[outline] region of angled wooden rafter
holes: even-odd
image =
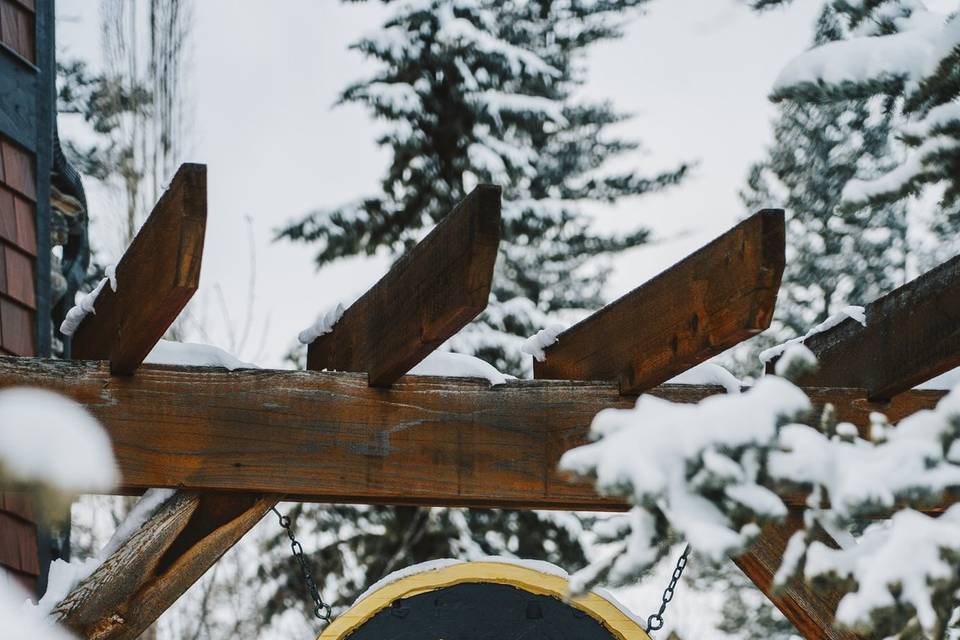
[[[329,333],[319,337],[308,346],[307,368],[313,371],[324,369],[366,373],[372,386],[389,386],[477,316],[487,305],[499,243],[501,211],[500,188],[490,185],[479,185],[412,250],[397,261],[386,275],[347,310]]]
[[[104,286],[96,301],[96,312],[83,320],[72,339],[72,356],[76,359],[109,360],[112,374],[132,375],[187,304],[198,288],[207,215],[206,166],[197,164],[185,164],[180,167],[163,195],[116,267],[117,292],[109,286]]]
[[[824,332],[812,336],[804,342],[818,357],[819,368],[801,380],[801,383],[835,386],[840,385],[865,388],[870,399],[888,399],[936,376],[960,365],[960,255],[948,261],[875,301],[865,306],[866,326],[851,318]]]
[[[771,320],[784,266],[784,215],[782,210],[764,210],[754,215],[664,272],[560,334],[556,342],[545,350],[546,361],[534,363],[535,378],[541,379],[590,380],[617,380],[623,393],[637,393],[653,387],[766,329]]]

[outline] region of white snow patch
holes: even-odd
[[[79,404],[61,395],[46,390],[31,388],[9,388],[0,391],[0,466],[5,474],[21,481],[45,483],[67,492],[106,491],[114,487],[119,480],[110,440],[98,422]]]
[[[759,358],[764,364],[782,355],[789,345],[802,344],[810,337],[833,328],[848,318],[852,318],[865,327],[867,324],[864,307],[851,305],[845,307],[808,331],[804,336],[797,337],[763,351],[759,354]]]
[[[52,621],[39,613],[33,606],[28,603],[28,595],[19,589],[13,582],[0,576],[0,624],[5,640],[76,640],[74,636]]]
[[[194,343],[183,343],[164,340],[160,340],[144,360],[146,364],[222,367],[229,370],[258,368],[255,364],[243,362],[224,350],[214,346]]]
[[[69,309],[60,327],[60,331],[63,335],[72,336],[76,331],[85,317],[90,314],[95,312],[94,306],[97,299],[104,286],[111,279],[107,278],[103,278],[91,292],[85,294],[78,292],[75,301],[75,305]],[[112,285],[116,282],[114,278]],[[112,287],[115,292],[116,289]]]
[[[817,364],[817,359],[814,353],[801,342],[796,342],[788,345],[783,351],[782,355],[777,361],[775,365],[775,371],[776,375],[783,377],[788,371],[797,367],[803,367],[809,369],[814,368]]]
[[[342,303],[338,303],[319,315],[312,325],[298,334],[298,340],[301,344],[308,345],[321,336],[331,332],[334,326],[340,319],[345,311],[345,307]]]
[[[542,362],[546,359],[545,349],[557,342],[559,334],[566,330],[565,326],[559,323],[555,323],[539,331],[533,336],[527,338],[523,343],[521,347],[521,351],[534,357],[537,361]]]
[[[742,382],[726,369],[714,363],[706,362],[693,367],[666,382],[673,384],[708,385],[722,386],[729,393],[740,393]]]
[[[509,378],[488,363],[474,356],[458,353],[434,351],[425,358],[407,373],[414,375],[477,378],[483,378],[489,381],[492,386],[506,383]]]

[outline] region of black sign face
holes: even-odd
[[[509,585],[490,583],[463,583],[396,600],[355,629],[346,637],[350,640],[614,640],[618,638],[590,615],[554,597],[534,594]]]

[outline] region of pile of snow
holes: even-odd
[[[843,596],[837,610],[837,620],[848,626],[861,624],[877,611],[910,605],[915,611],[917,619],[928,637],[936,637],[934,631],[937,621],[930,585],[954,582],[956,578],[957,566],[946,559],[947,555],[960,556],[960,505],[954,505],[937,519],[906,508],[895,514],[889,523],[876,524],[867,529],[856,545],[850,549],[835,550],[819,542],[812,543],[807,553],[804,574],[809,579],[830,574],[857,581],[858,589]]]
[[[783,516],[787,510],[777,495],[760,484],[761,467],[758,452],[774,448],[781,419],[808,411],[810,404],[804,393],[785,379],[765,376],[747,393],[712,396],[696,404],[677,404],[647,394],[640,397],[632,410],[606,409],[593,418],[590,434],[597,442],[568,451],[560,460],[561,469],[583,475],[594,475],[600,493],[625,495],[639,507],[632,517],[636,545],[630,550],[647,567],[660,556],[648,545],[654,543],[657,520],[663,518],[698,550],[718,559],[744,547],[758,533],[756,522]],[[726,497],[726,513],[704,495],[720,489]],[[752,513],[745,521],[730,515],[745,509]]]
[[[338,303],[318,316],[314,323],[309,327],[298,334],[298,340],[301,344],[308,345],[321,336],[331,332],[334,326],[340,319],[345,311],[345,307],[342,303]]]
[[[164,340],[160,340],[143,361],[147,364],[197,366],[222,367],[230,370],[259,368],[254,364],[243,362],[224,350],[214,346],[194,343],[183,343]]]
[[[559,336],[566,328],[563,324],[555,323],[541,330],[536,334],[526,339],[521,346],[521,351],[534,357],[537,361],[542,362],[546,359],[545,349],[557,342]]]
[[[82,321],[90,314],[95,312],[95,303],[104,286],[108,282],[108,278],[103,278],[93,290],[86,294],[78,293],[75,301],[75,305],[69,309],[60,327],[60,332],[66,336],[72,336],[79,327]]]
[[[28,599],[28,595],[15,586],[11,580],[0,577],[0,627],[6,640],[76,640],[74,636],[29,606],[24,606]]]
[[[0,390],[0,466],[3,474],[22,482],[46,484],[67,493],[108,491],[120,480],[110,440],[98,422],[81,406],[68,398],[42,389],[26,388],[9,388]]]
[[[810,329],[806,334],[762,351],[759,355],[761,362],[766,363],[780,356],[790,345],[801,344],[814,335],[825,332],[840,324],[848,318],[852,318],[865,327],[867,323],[864,307],[851,305],[843,308],[837,313],[830,316],[826,320]]]
[[[484,378],[492,385],[506,384],[508,377],[486,362],[474,356],[458,353],[434,351],[407,373],[413,375],[455,377],[478,378]]]
[[[708,385],[722,386],[728,393],[741,393],[742,381],[737,378],[725,368],[719,365],[707,362],[695,366],[667,381],[671,384]]]

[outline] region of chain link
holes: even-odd
[[[687,564],[690,548],[688,544],[679,558],[670,581],[662,596],[662,601],[658,612],[649,616],[647,620],[647,625],[645,630],[647,633],[661,629],[664,624],[664,620],[663,616],[668,605],[671,601],[674,595],[676,587]]]
[[[292,531],[290,518],[281,514],[275,507],[270,508],[277,515],[280,525],[284,530],[290,541],[291,550],[300,567],[304,582],[314,605],[314,616],[323,621],[329,623],[331,619],[332,608],[323,601],[303,553],[303,548]]]

